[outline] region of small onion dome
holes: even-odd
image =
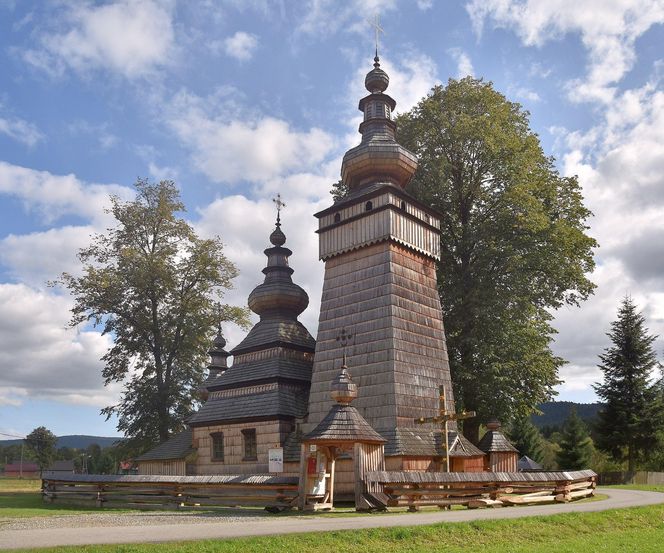
[[[486,426],[488,431],[496,431],[500,429],[502,425],[501,424],[498,420],[494,418],[487,422]]]
[[[378,56],[374,57],[374,68],[365,76],[365,88],[371,93],[381,93],[385,91],[389,84],[389,77],[385,71],[381,69]]]
[[[282,246],[286,241],[286,236],[281,229],[279,224],[277,224],[276,228],[271,234],[269,238],[271,243],[276,246]]]
[[[357,385],[352,380],[346,366],[344,365],[341,371],[332,382],[330,387],[331,389],[331,397],[338,403],[344,405],[350,404],[357,396]]]
[[[208,352],[210,355],[215,354],[226,353],[223,351],[227,343],[225,339],[221,333],[221,331],[219,331],[213,341],[212,346]]]

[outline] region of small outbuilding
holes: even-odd
[[[371,509],[374,505],[368,502],[366,495],[376,490],[369,489],[365,476],[367,472],[385,470],[384,455],[384,445],[387,441],[373,429],[356,408],[349,404],[357,397],[357,386],[352,380],[344,362],[340,374],[331,382],[331,396],[336,402],[321,422],[308,434],[303,437],[301,448],[299,504],[300,510],[312,510],[329,509],[333,508],[334,492],[335,462],[340,455],[349,454],[354,458],[355,504],[358,510]]]
[[[75,470],[74,461],[72,460],[59,460],[53,462],[46,470],[53,476],[65,476],[69,475],[74,474]]]
[[[501,425],[499,421],[494,419],[487,423],[487,431],[478,444],[478,448],[486,454],[485,461],[485,470],[491,472],[516,472],[519,453],[517,449],[511,444],[504,434],[500,431]]]

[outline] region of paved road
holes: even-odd
[[[502,519],[572,512],[591,512],[619,508],[658,504],[664,504],[664,493],[617,489],[598,489],[600,493],[608,495],[608,499],[604,501],[479,510],[434,511],[415,514],[405,514],[345,517],[260,517],[255,520],[230,519],[224,522],[210,522],[191,524],[168,524],[103,527],[99,526],[80,528],[49,528],[14,530],[0,530],[0,549],[59,546],[64,545],[107,544],[233,538],[238,537],[351,529],[423,525],[441,522],[454,522],[493,519]]]

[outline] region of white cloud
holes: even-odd
[[[22,201],[28,210],[36,210],[45,222],[52,222],[65,215],[76,215],[101,223],[108,220],[108,216],[103,212],[109,205],[109,194],[115,194],[126,199],[132,197],[133,193],[129,188],[118,185],[86,184],[74,175],[55,175],[46,171],[38,171],[0,161],[0,193],[12,196]]]
[[[202,98],[185,91],[178,94],[167,109],[166,122],[175,132],[179,139],[191,150],[195,166],[212,180],[220,183],[233,184],[243,180],[253,182],[263,181],[318,166],[332,150],[335,141],[329,134],[317,128],[302,131],[291,128],[288,122],[274,117],[242,112],[242,108],[231,99],[214,97]]]
[[[53,75],[60,75],[68,68],[78,72],[85,72],[91,69],[106,69],[129,78],[133,78],[149,74],[159,67],[168,63],[175,47],[172,14],[173,3],[147,0],[123,0],[106,4],[98,5],[76,3],[69,6],[65,20],[55,32],[43,34],[40,38],[38,47],[24,52],[24,59],[29,63]]]
[[[433,0],[417,0],[416,5],[417,3],[417,6],[420,10],[425,11],[431,9],[433,6]]]
[[[98,361],[110,345],[110,338],[95,331],[67,328],[71,299],[39,291],[22,284],[0,284],[0,366],[6,368],[0,372],[0,396],[4,405],[17,405],[28,397],[101,406],[111,403],[117,399],[117,387],[104,389],[101,374],[102,363]]]
[[[541,101],[541,98],[537,92],[526,87],[517,87],[510,90],[510,95],[514,94],[513,95],[517,98],[531,102],[537,102]]]
[[[633,66],[636,58],[635,51],[635,41],[653,25],[664,22],[664,4],[659,0],[590,0],[583,2],[572,0],[553,0],[545,2],[534,0],[471,0],[466,7],[476,31],[480,35],[486,21],[491,20],[496,27],[513,28],[526,46],[540,46],[567,33],[578,33],[588,53],[588,69],[585,78],[572,80],[568,84],[569,97],[575,101],[600,101],[608,104],[613,98],[616,91],[614,86]]]
[[[35,125],[19,118],[12,118],[0,117],[0,133],[8,136],[13,139],[26,145],[32,147],[44,138],[43,134],[38,129]]]
[[[234,281],[234,289],[227,293],[225,301],[237,305],[245,305],[249,294],[264,278],[262,271],[268,261],[262,250],[270,246],[269,236],[274,228],[276,214],[273,202],[268,198],[255,201],[239,195],[219,199],[199,210],[200,218],[195,224],[197,231],[204,236],[220,235],[225,245],[224,254],[238,266],[241,275]],[[323,263],[318,260],[318,239],[315,233],[317,222],[313,213],[330,205],[332,197],[328,195],[317,201],[308,201],[293,190],[281,188],[281,195],[287,206],[282,213],[282,229],[287,237],[286,247],[294,251],[288,262],[294,270],[293,281],[305,289],[309,296],[309,306],[300,319],[314,336],[316,336],[323,277]],[[244,337],[245,332],[235,326],[223,330],[228,334],[229,346],[233,347]],[[248,231],[247,221],[251,221],[251,231]]]
[[[339,2],[335,0],[310,0],[302,11],[303,15],[296,29],[296,33],[319,37],[326,37],[341,31],[361,33],[366,35],[370,29],[369,20],[373,21],[376,14],[386,14],[397,9],[397,0],[353,0],[349,2]]]
[[[236,59],[239,61],[247,61],[251,59],[258,45],[258,40],[256,36],[252,34],[240,31],[239,31],[224,40],[224,49],[227,55]]]
[[[457,64],[457,77],[462,78],[474,74],[474,71],[471,60],[469,56],[465,51],[460,48],[452,48],[447,50],[447,52],[454,60]]]

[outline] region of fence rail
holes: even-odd
[[[431,506],[448,507],[452,505],[464,505],[470,508],[495,507],[553,502],[566,502],[592,496],[596,485],[596,473],[590,470],[526,473],[444,473],[416,472],[373,472],[367,474],[367,481],[377,484],[382,488],[382,492],[366,493],[366,500],[379,510],[389,507],[406,507],[414,511],[423,506]]]
[[[73,475],[61,476],[46,472],[42,478],[42,494],[44,501],[62,503],[85,503],[97,506],[125,506],[141,508],[222,507],[243,506],[261,506],[276,510],[288,509],[295,503],[298,493],[298,478],[265,474],[209,476],[139,476]]]
[[[651,485],[664,485],[664,472],[650,472],[644,471],[628,472],[626,471],[622,472],[617,471],[613,472],[606,472],[598,474],[598,484],[603,485],[628,484]]]

